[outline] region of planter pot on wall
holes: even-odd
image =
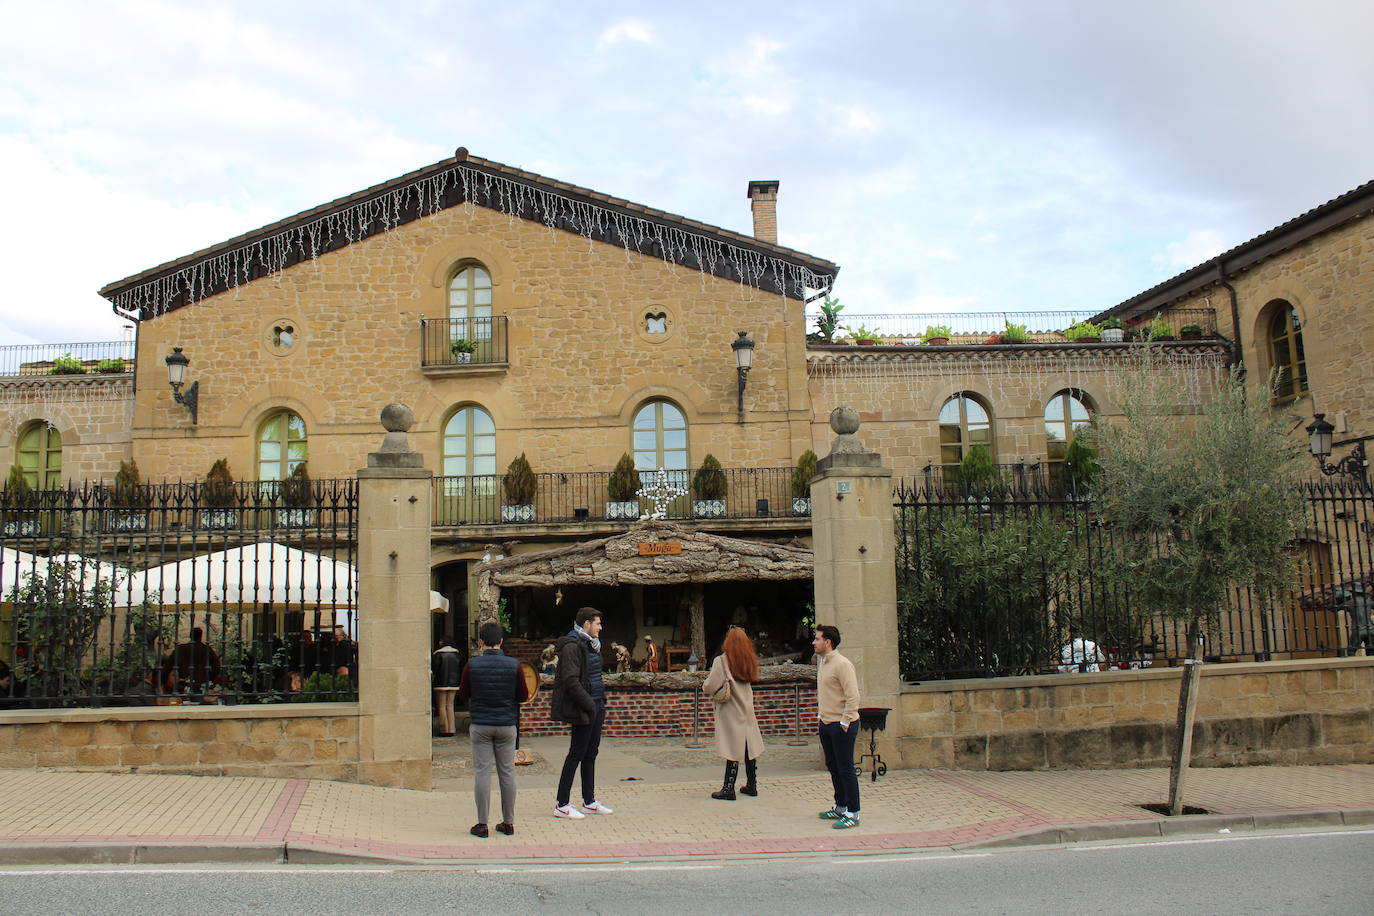
[[[6,537],[29,537],[41,535],[41,522],[37,519],[14,519],[4,523],[0,529]]]
[[[941,346],[948,345],[950,339],[947,337],[933,337],[925,340],[925,344],[929,346]]]
[[[501,505],[501,522],[531,522],[535,520],[535,507],[531,504],[523,505]]]
[[[725,499],[713,499],[711,500],[693,500],[693,513],[695,518],[721,518],[725,516]]]
[[[641,513],[639,503],[636,499],[626,501],[606,501],[605,506],[605,519],[619,519],[638,520]]]
[[[466,352],[454,353],[454,359],[456,363],[462,364],[471,363],[472,359],[472,353]]]
[[[794,497],[792,500],[792,506],[793,514],[797,516],[811,516],[811,499],[808,497]]]
[[[277,527],[293,528],[310,527],[315,523],[315,510],[299,508],[290,509],[278,509],[274,511],[275,517],[275,523]]]
[[[145,532],[148,527],[148,516],[146,512],[118,512],[108,516],[106,520],[106,530],[115,533],[138,533]]]
[[[1125,330],[1120,328],[1108,328],[1101,331],[1101,341],[1104,342],[1116,343],[1124,341]]]

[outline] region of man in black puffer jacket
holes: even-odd
[[[496,825],[497,832],[513,836],[516,798],[514,759],[520,703],[528,698],[528,687],[517,660],[504,654],[500,649],[505,633],[499,623],[487,622],[479,628],[478,637],[484,651],[470,659],[462,671],[459,696],[469,702],[470,718],[469,729],[475,778],[474,789],[478,820],[469,831],[474,835],[486,839],[489,835],[487,824],[490,795],[491,770],[494,764],[498,774],[503,820]]]
[[[554,811],[556,817],[579,819],[585,816],[583,812],[610,815],[613,811],[597,800],[595,788],[595,766],[605,714],[605,693],[602,677],[603,664],[599,636],[602,627],[601,612],[592,607],[582,607],[577,613],[573,629],[556,642],[558,661],[550,714],[555,721],[571,725],[570,747],[562,768]],[[570,804],[572,780],[580,765],[581,772],[582,803],[579,810]]]

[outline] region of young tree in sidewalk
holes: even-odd
[[[1177,411],[1179,376],[1167,366],[1158,348],[1149,347],[1121,384],[1122,421],[1083,432],[1103,456],[1094,489],[1102,517],[1110,527],[1118,553],[1109,569],[1149,612],[1186,623],[1190,655],[1184,666],[1171,771],[1169,807],[1172,814],[1181,814],[1185,778],[1190,761],[1194,715],[1202,661],[1200,634],[1226,609],[1232,588],[1248,586],[1265,599],[1292,587],[1292,547],[1303,509],[1299,463],[1304,444],[1290,432],[1283,412],[1272,410],[1273,385],[1252,381],[1249,395],[1237,370],[1223,377],[1198,417],[1182,416]]]

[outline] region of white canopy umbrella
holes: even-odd
[[[30,575],[45,577],[48,570],[48,560],[43,557],[6,547],[0,549],[0,596],[5,600],[10,600],[15,590],[26,584]]]
[[[247,605],[355,607],[358,573],[350,563],[269,541],[265,541],[181,560],[134,574],[116,591],[117,606],[136,606],[148,598],[161,605]],[[448,610],[448,599],[430,590],[431,609]]]

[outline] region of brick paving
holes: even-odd
[[[891,771],[875,784],[864,777],[862,826],[837,832],[815,814],[831,802],[828,777],[816,767],[816,748],[778,748],[761,763],[761,795],[730,803],[708,798],[719,783],[710,749],[685,750],[671,744],[616,748],[609,742],[603,753],[599,791],[617,813],[574,821],[550,816],[560,740],[536,738],[527,744],[543,766],[522,767],[516,836],[482,840],[467,834],[474,817],[470,787],[459,741],[436,753],[436,776],[446,791],[421,792],[315,780],[122,774],[53,770],[0,772],[0,845],[29,848],[174,845],[206,847],[202,858],[215,859],[217,848],[281,845],[292,851],[424,861],[556,860],[877,851],[960,847],[1078,825],[1112,825],[1128,834],[1138,826],[1144,834],[1164,820],[1138,805],[1164,801],[1169,775],[1163,769],[1035,772]],[[1277,812],[1346,812],[1357,822],[1374,821],[1374,765],[1193,769],[1187,802],[1218,814],[1268,815]]]

